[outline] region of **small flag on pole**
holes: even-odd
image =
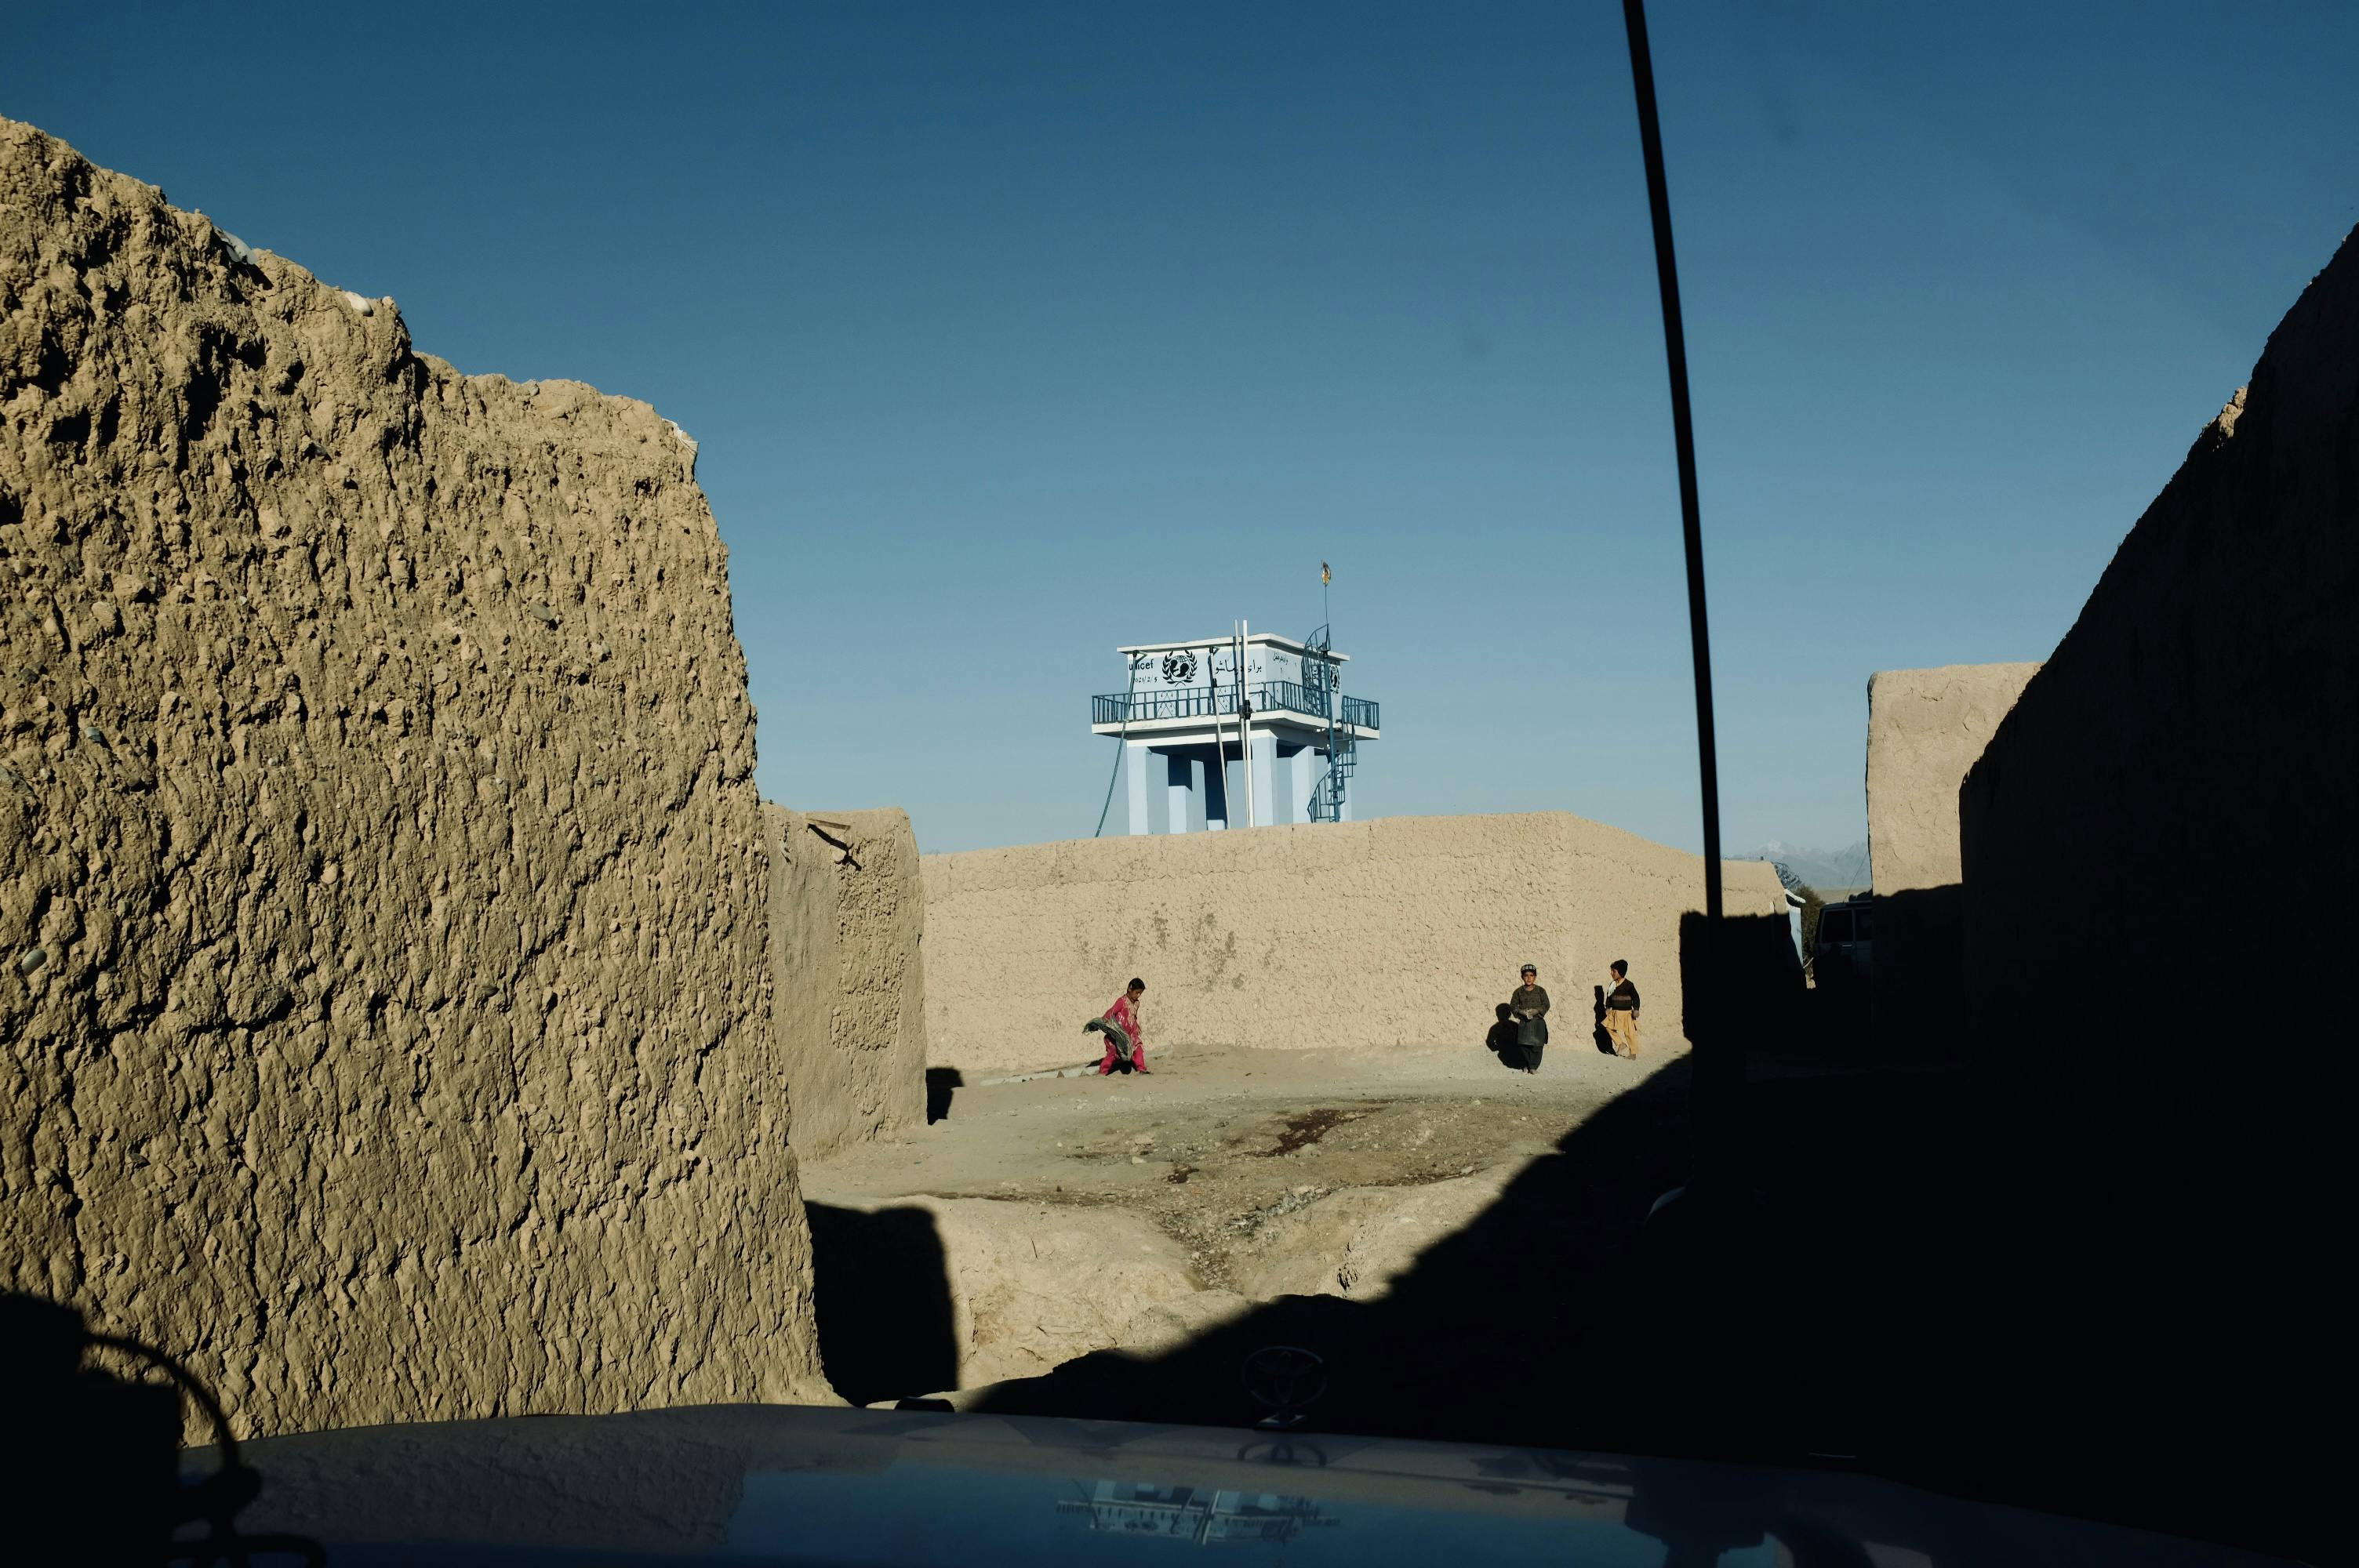
[[[1321,575],[1322,586],[1332,584],[1332,574],[1328,563],[1321,561]]]

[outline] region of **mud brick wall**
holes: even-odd
[[[764,809],[771,876],[770,943],[777,1028],[795,1108],[793,1141],[802,1160],[925,1123],[927,1056],[923,956],[924,899],[916,839],[907,814],[896,808],[804,814],[769,804]]]
[[[694,478],[694,447],[651,408],[577,384],[463,375],[414,351],[397,308],[327,285],[27,126],[0,120],[0,1267],[8,1283],[79,1303],[102,1325],[180,1352],[251,1433],[390,1421],[825,1395],[811,1335],[810,1260],[769,992],[766,860],[753,774],[756,739],[719,535]]]
[[[1144,1022],[1150,1056],[1158,1044],[1232,1044],[1272,1047],[1478,1045],[1526,961],[1536,963],[1553,1002],[1552,1034],[1564,1048],[1589,1050],[1592,993],[1612,958],[1627,958],[1645,1000],[1646,1049],[1680,1051],[1679,918],[1703,903],[1703,862],[1697,857],[1560,812],[1380,819],[1175,836],[1123,837],[926,857],[928,1043],[932,1062],[967,1074],[1057,1065],[1097,1054],[1080,1029],[1136,975],[1149,981]],[[1783,891],[1768,864],[1728,861],[1725,886],[1731,913],[1784,914]]]

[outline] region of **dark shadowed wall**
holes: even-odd
[[[2022,1296],[2053,1389],[2090,1422],[2079,1441],[2157,1450],[2228,1444],[2228,1467],[2293,1506],[2331,1494],[2313,1415],[2348,1400],[2352,1304],[2341,1265],[2350,1228],[2353,1028],[2342,998],[2353,963],[2354,804],[2359,739],[2359,243],[2349,238],[2274,332],[2247,385],[2208,428],[2118,550],[2078,620],[1966,777],[1960,795],[1967,992],[2001,1104],[1994,1131],[2028,1199],[2017,1215],[2034,1260]]]

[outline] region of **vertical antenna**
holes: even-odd
[[[1624,0],[1661,297],[1680,485],[1697,719],[1708,919],[1716,924],[1723,913],[1716,752],[1699,499],[1685,349],[1665,171],[1643,0]]]

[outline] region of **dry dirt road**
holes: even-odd
[[[1381,1053],[1189,1048],[1155,1055],[1150,1075],[1053,1078],[957,1090],[944,1119],[895,1140],[857,1146],[803,1170],[807,1199],[863,1210],[918,1195],[1130,1210],[1187,1246],[1203,1285],[1228,1286],[1256,1232],[1276,1214],[1297,1212],[1342,1189],[1422,1187],[1509,1170],[1547,1151],[1600,1105],[1641,1084],[1658,1064],[1551,1045],[1538,1076],[1506,1069],[1476,1042],[1463,1048]]]
[[[1382,1053],[1181,1048],[1153,1054],[1151,1075],[1038,1080],[956,1090],[944,1119],[894,1140],[855,1147],[803,1170],[818,1251],[822,1348],[839,1392],[859,1402],[1035,1376],[1079,1355],[1116,1346],[1141,1352],[1176,1344],[1259,1303],[1294,1294],[1375,1300],[1429,1248],[1495,1206],[1504,1188],[1599,1109],[1654,1077],[1661,1059],[1619,1060],[1565,1030],[1537,1076],[1505,1068],[1475,1036],[1458,1047]],[[1659,1094],[1666,1141],[1678,1142],[1679,1095]]]

